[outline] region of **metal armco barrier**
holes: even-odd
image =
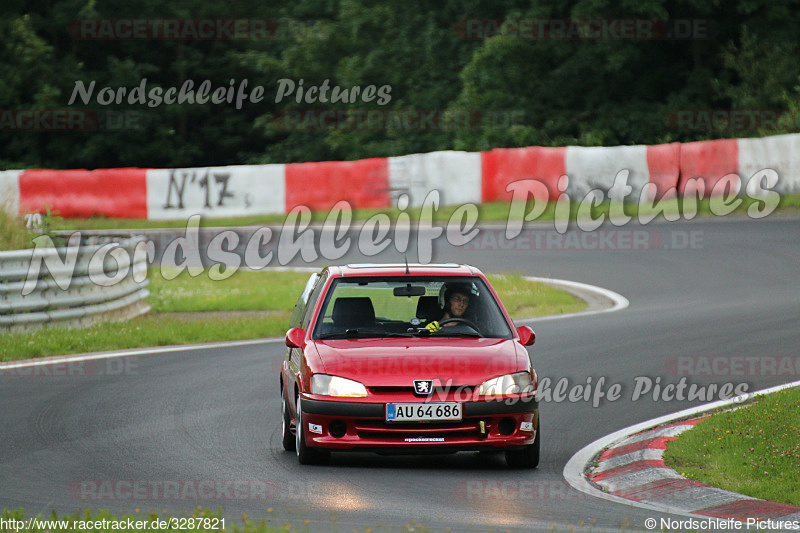
[[[136,258],[134,252],[137,244],[144,241],[144,237],[127,235],[93,235],[82,238],[74,267],[59,267],[52,270],[42,261],[35,287],[29,294],[22,295],[33,255],[34,249],[0,252],[0,332],[26,331],[42,327],[86,327],[101,322],[126,320],[148,312],[150,308],[145,301],[148,294],[147,263],[145,253]],[[108,253],[101,263],[96,255],[101,248],[110,243],[118,243],[117,249],[124,250],[129,260],[121,269],[127,273],[114,283],[102,281],[114,279],[118,271],[117,261]],[[48,249],[47,254],[58,254],[62,264],[69,248]],[[62,289],[55,278],[59,276],[70,277],[68,289]]]

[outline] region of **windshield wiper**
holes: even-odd
[[[319,335],[319,339],[323,340],[327,339],[342,338],[361,338],[367,336],[382,336],[386,335],[385,332],[374,330],[362,330],[354,328],[343,331],[327,333]]]
[[[455,337],[478,338],[485,337],[479,333],[465,332],[450,332],[442,333],[441,330],[433,334],[425,328],[421,328],[416,330],[407,332],[390,332],[371,330],[350,329],[343,331],[327,333],[319,335],[319,340],[335,339],[358,338],[372,337],[381,338],[399,338],[428,337]]]
[[[441,328],[434,332],[432,332],[426,328],[422,327],[423,328],[409,328],[409,332],[406,334],[391,334],[394,336],[403,336],[426,337],[436,338],[451,337],[480,338],[485,338],[483,334],[476,332],[457,331],[453,332],[447,331],[443,331],[450,328]]]
[[[342,332],[333,332],[324,334],[320,334],[319,338],[322,340],[328,339],[341,338],[355,338],[359,337],[360,333],[358,329],[349,329]]]

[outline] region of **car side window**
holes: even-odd
[[[303,315],[300,327],[307,329],[309,323],[312,317],[313,312],[317,302],[326,283],[327,278],[327,274],[326,274],[319,277],[305,307],[305,311]]]
[[[289,328],[300,327],[302,319],[305,313],[309,298],[320,276],[319,273],[314,273],[309,278],[302,293],[296,302],[290,319]]]

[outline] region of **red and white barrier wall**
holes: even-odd
[[[271,165],[247,165],[216,167],[173,169],[150,169],[142,172],[146,174],[146,218],[154,220],[185,219],[194,214],[200,214],[206,217],[235,217],[285,212],[285,165],[275,164]]]
[[[304,205],[313,210],[328,210],[337,202],[343,200],[348,201],[352,207],[366,208],[373,207],[384,207],[389,205],[389,188],[388,167],[385,157],[353,161],[321,162],[287,164],[285,168],[285,196],[284,203],[286,212],[298,205]]]
[[[21,213],[19,206],[19,176],[22,171],[16,170],[11,170],[7,171],[0,171],[0,209],[4,209],[10,213]]]
[[[705,190],[704,196],[710,192],[721,178],[730,174],[738,174],[738,139],[722,139],[718,140],[683,143],[680,150],[680,177],[678,185],[678,193],[683,194],[688,180],[701,178],[704,184]],[[749,179],[750,175],[739,177],[745,181]]]
[[[570,179],[567,191],[570,197],[581,198],[594,188],[605,192],[610,189],[618,173],[624,169],[628,171],[627,183],[635,191],[640,191],[643,186],[649,182],[649,172],[647,158],[647,146],[639,145],[633,146],[599,147],[579,147],[571,146],[567,148],[566,157],[566,172]]]
[[[525,179],[532,179],[541,182],[547,190],[549,199],[556,200],[561,192],[557,190],[557,183],[560,176],[566,174],[566,147],[524,147],[526,148],[496,149],[482,153],[482,201],[505,201],[511,199],[511,193],[507,192],[508,185],[513,182]],[[536,191],[531,192],[537,200],[545,200],[535,193]]]
[[[647,166],[649,183],[654,184],[656,191],[657,198],[675,196],[680,175],[681,143],[676,142],[667,144],[648,146],[646,155],[647,159]]]
[[[774,190],[780,194],[800,193],[800,135],[782,135],[755,139],[738,139],[738,172],[744,181],[763,168],[771,168],[777,172],[779,180]]]
[[[681,194],[692,180],[703,181],[706,196],[723,177],[733,174],[740,176],[742,187],[757,171],[772,167],[780,177],[773,190],[779,193],[800,193],[800,133],[755,139],[728,139],[649,146],[585,147],[525,147],[476,152],[444,151],[395,157],[347,161],[173,169],[24,170],[0,172],[0,207],[22,214],[43,210],[47,207],[65,217],[101,216],[160,220],[183,219],[197,213],[211,218],[285,213],[301,204],[313,210],[329,210],[337,201],[347,200],[353,208],[390,207],[399,194],[409,194],[410,205],[420,205],[431,190],[439,190],[441,205],[510,200],[509,184],[522,180],[538,180],[532,193],[555,201],[562,192],[579,199],[594,188],[607,193],[620,171],[628,171],[627,183],[632,189],[629,199],[637,202],[642,187],[652,183],[654,196]],[[569,176],[566,192],[558,189],[560,176]]]
[[[116,168],[118,169],[78,170],[25,170],[18,177],[19,198],[18,203],[20,213],[43,211],[48,207],[64,218],[87,218],[98,215],[121,218],[144,218],[148,217],[146,170],[135,168]]]
[[[394,194],[408,193],[411,206],[420,206],[429,192],[433,190],[439,190],[441,205],[455,205],[481,202],[481,154],[455,151],[441,151],[423,154],[415,154],[388,158],[388,168],[389,186]]]

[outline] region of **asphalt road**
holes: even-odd
[[[623,427],[703,402],[654,400],[651,393],[634,399],[635,383],[660,378],[660,385],[677,384],[684,374],[689,384],[746,383],[751,391],[800,379],[800,218],[772,217],[763,220],[717,219],[617,228],[607,225],[593,235],[570,232],[571,237],[558,237],[551,228],[536,227],[517,244],[499,243],[485,231],[471,245],[460,249],[439,238],[433,245],[433,260],[471,263],[488,272],[512,271],[590,283],[616,291],[630,300],[630,307],[618,312],[578,318],[533,321],[538,341],[531,351],[535,369],[554,384],[566,377],[570,386],[605,377],[607,386],[620,384],[622,398],[593,407],[591,402],[542,402],[542,462],[536,471],[507,470],[502,455],[467,454],[389,457],[365,454],[335,454],[329,466],[300,467],[294,456],[281,448],[277,369],[285,348],[277,341],[232,347],[149,354],[85,364],[77,370],[42,369],[0,377],[0,507],[25,507],[28,512],[71,511],[81,507],[187,512],[199,505],[223,509],[230,520],[243,514],[309,530],[396,530],[419,523],[432,530],[472,531],[501,530],[643,530],[644,519],[663,515],[594,498],[571,489],[561,476],[564,465],[575,452],[595,439]],[[315,263],[365,261],[354,245],[338,262],[320,258]],[[391,248],[368,261],[399,261],[403,256]],[[412,234],[409,258],[413,262],[416,240]],[[626,245],[622,230],[640,245]],[[795,361],[791,373],[783,365]]]

